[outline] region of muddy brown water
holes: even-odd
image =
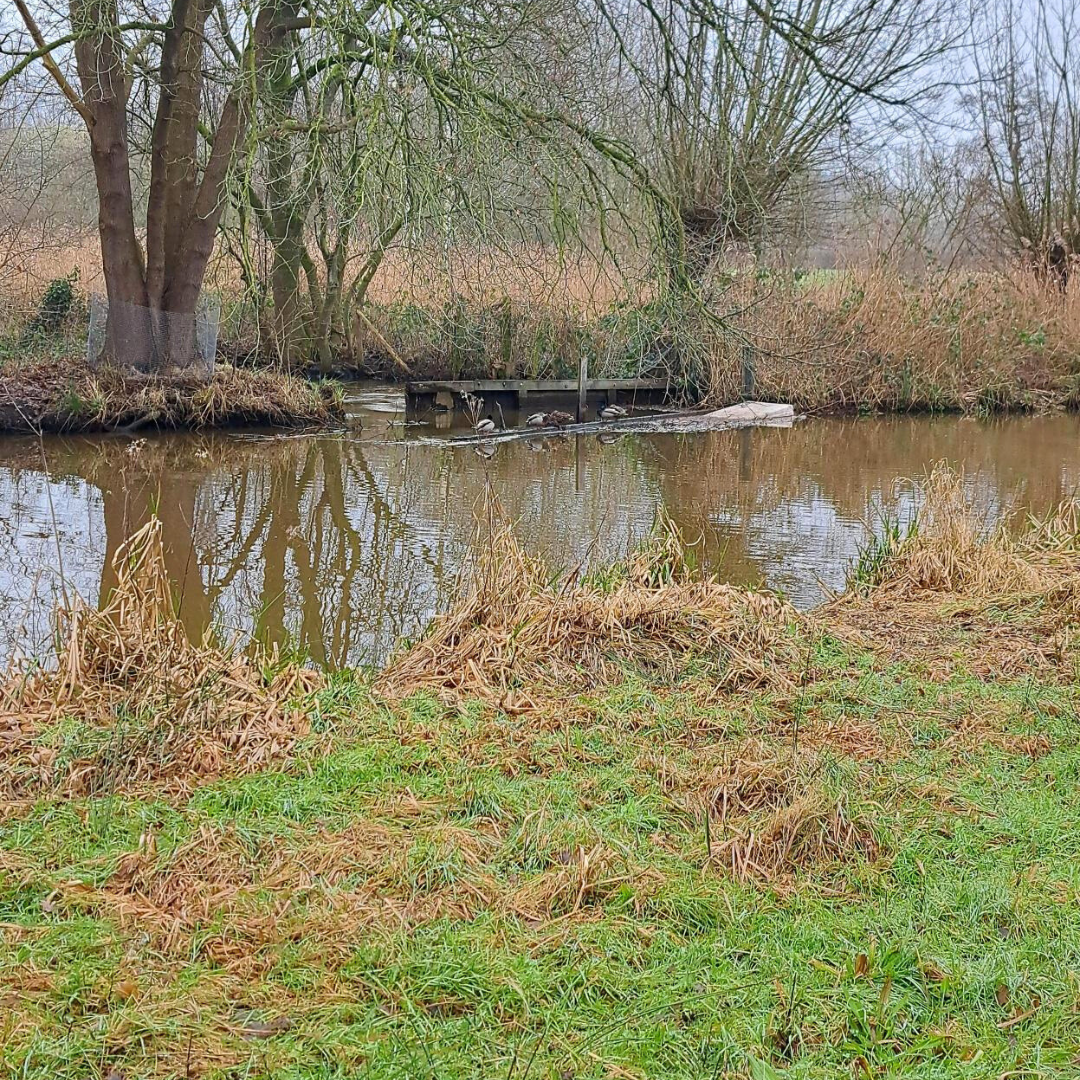
[[[573,568],[617,557],[648,533],[661,506],[700,546],[700,561],[729,581],[778,588],[803,608],[821,601],[825,590],[842,588],[849,565],[882,513],[910,515],[914,496],[897,478],[917,476],[938,459],[963,466],[973,493],[989,517],[1019,506],[1041,512],[1080,489],[1080,416],[1062,415],[981,420],[953,417],[811,419],[794,427],[672,435],[555,436],[480,448],[453,445],[447,425],[405,425],[402,396],[390,388],[351,390],[351,412],[362,428],[298,436],[256,432],[0,440],[0,518],[6,535],[0,551],[0,651],[43,654],[50,646],[54,604],[66,590],[96,601],[111,584],[110,563],[114,549],[156,509],[163,522],[171,573],[179,584],[182,616],[192,631],[214,622],[223,632],[300,645],[318,665],[379,663],[402,636],[416,636],[434,612],[447,603],[476,539],[472,509],[488,484],[498,493],[526,546],[556,567]]]

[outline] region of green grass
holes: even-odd
[[[24,1078],[147,1077],[919,1077],[1076,1076],[1080,1041],[1080,725],[1076,684],[1032,680],[985,682],[962,672],[941,683],[927,682],[916,665],[888,665],[822,634],[812,640],[806,685],[789,695],[745,694],[702,706],[699,686],[658,687],[636,680],[574,700],[544,717],[507,717],[421,698],[389,712],[355,679],[337,676],[318,704],[336,734],[331,752],[275,772],[216,782],[170,804],[152,791],[79,800],[46,797],[0,822],[0,1074]],[[802,789],[842,802],[874,835],[877,857],[855,850],[800,866],[774,881],[741,880],[707,857],[705,828],[680,788],[695,768],[757,736]],[[139,912],[139,896],[202,876],[212,885],[225,865],[230,893],[171,909],[177,927]],[[562,889],[542,912],[527,899],[542,876],[570,872],[584,849],[605,862],[583,897]],[[841,727],[873,731],[877,754],[854,754],[822,734]],[[710,826],[711,843],[767,820],[762,810]],[[119,870],[140,845],[147,855],[137,886],[124,895]]]

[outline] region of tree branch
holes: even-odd
[[[54,46],[47,46],[43,36],[24,0],[15,0],[16,6],[37,48],[37,52],[47,70],[57,84],[64,95],[83,119],[88,128],[94,126],[95,120],[93,113],[66,79],[51,55]]]

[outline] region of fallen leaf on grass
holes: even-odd
[[[277,1016],[269,1020],[264,1020],[255,1015],[253,1011],[248,1009],[237,1009],[234,1015],[237,1020],[242,1023],[241,1034],[244,1039],[248,1040],[269,1038],[289,1030],[292,1026],[292,1021],[286,1016]]]
[[[949,974],[932,962],[927,962],[920,965],[920,969],[925,978],[933,982],[944,982],[949,978]]]
[[[268,1022],[252,1021],[245,1025],[243,1034],[246,1039],[265,1038],[287,1031],[291,1028],[292,1024],[288,1018],[279,1016]]]
[[[1013,1016],[1005,1020],[998,1023],[997,1026],[1000,1030],[1007,1030],[1031,1017],[1038,1011],[1041,1006],[1041,999],[1037,996],[1032,999],[1031,1007],[1023,1011],[1016,1010]]]

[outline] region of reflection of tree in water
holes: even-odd
[[[177,584],[181,614],[190,631],[199,633],[213,618],[227,630],[255,626],[267,641],[292,641],[307,650],[320,663],[381,654],[404,632],[416,632],[426,619],[445,580],[442,550],[413,529],[409,506],[418,478],[405,468],[373,470],[361,442],[326,439],[251,440],[180,436],[148,440],[133,452],[120,440],[52,440],[47,448],[48,478],[77,477],[84,482],[66,496],[65,505],[100,503],[104,532],[92,541],[100,574],[92,589],[84,578],[78,585],[85,595],[110,589],[114,581],[110,560],[118,545],[155,511],[162,518],[169,574]],[[18,566],[20,550],[39,563],[42,551],[29,549],[13,534],[22,527],[9,517],[11,574],[29,571]],[[4,461],[10,476],[31,474],[41,487],[41,462],[24,455]],[[85,539],[70,531],[61,539],[66,547],[85,546]],[[405,603],[386,604],[386,597],[405,598]]]
[[[163,520],[170,574],[178,584],[182,617],[195,633],[214,618],[226,633],[255,629],[267,642],[295,642],[320,663],[378,661],[401,635],[414,635],[449,595],[474,540],[473,507],[488,486],[498,494],[527,547],[563,569],[618,556],[648,531],[661,502],[690,537],[705,536],[704,560],[734,580],[778,583],[800,599],[815,599],[817,575],[837,584],[863,533],[862,523],[874,505],[895,510],[895,477],[920,475],[931,460],[964,463],[988,511],[1022,499],[1040,510],[1073,492],[1080,477],[1079,425],[1072,416],[984,423],[955,420],[815,421],[792,429],[626,439],[608,446],[586,437],[551,438],[536,453],[520,442],[500,446],[490,459],[440,446],[330,437],[263,439],[211,435],[150,438],[136,445],[120,439],[9,441],[0,450],[0,516],[8,541],[0,568],[0,644],[7,653],[17,638],[38,646],[47,634],[60,562],[70,584],[89,597],[112,586],[111,555],[154,510]]]

